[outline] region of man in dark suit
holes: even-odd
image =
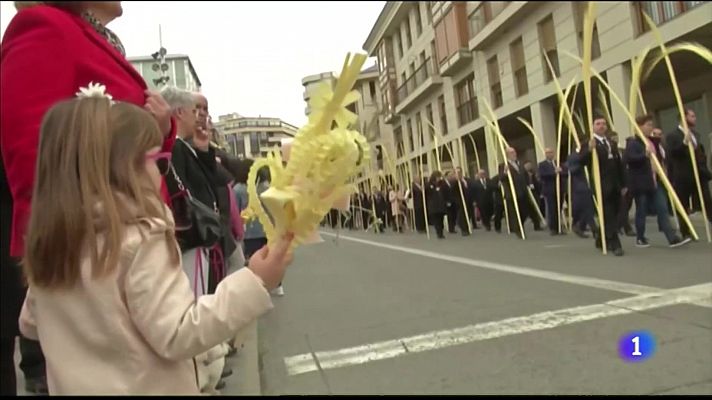
[[[446,213],[449,233],[456,233],[457,209],[457,202],[455,198],[459,194],[457,191],[457,181],[452,171],[447,171],[444,176],[444,186],[446,188],[444,195],[446,203]]]
[[[568,156],[566,163],[566,168],[571,178],[571,190],[572,198],[570,207],[572,207],[572,231],[579,237],[584,239],[590,237],[584,232],[589,228],[596,238],[599,234],[599,230],[595,223],[594,216],[595,212],[593,200],[593,193],[586,175],[586,169],[582,157],[582,149],[589,145],[586,143],[582,143],[582,148],[575,151]]]
[[[537,211],[537,207],[540,212],[543,208],[540,203],[541,191],[541,182],[536,175],[536,172],[531,162],[527,162],[523,164],[526,172],[528,190],[532,196],[527,195],[528,200],[527,203],[529,216],[532,220],[535,231],[542,231],[541,224],[542,222],[539,217]]]
[[[702,197],[708,220],[712,224],[712,200],[710,196],[709,182],[712,178],[712,174],[707,166],[705,150],[694,129],[696,125],[696,116],[694,111],[690,109],[685,109],[685,118],[689,129],[686,133],[681,125],[675,130],[665,136],[668,156],[672,171],[672,183],[680,200],[685,207],[689,205],[691,197],[698,201],[700,194],[697,188],[696,178],[692,164],[694,162],[697,166],[699,179],[702,191]],[[678,216],[681,234],[686,238],[691,238],[691,234],[682,217]],[[694,161],[691,157],[688,149],[691,144],[694,150]]]
[[[424,184],[425,184],[420,175],[418,175],[415,181],[412,183],[410,195],[412,196],[415,224],[415,228],[418,233],[426,233],[426,225],[424,201]]]
[[[462,169],[458,166],[455,171],[454,182],[452,183],[454,202],[456,205],[456,222],[460,230],[462,236],[470,236],[470,222],[468,222],[473,213],[471,192],[472,182],[471,180],[463,176]]]
[[[520,229],[520,224],[517,218],[517,208],[518,210],[522,228],[528,216],[529,204],[527,191],[528,179],[524,166],[517,160],[517,151],[510,147],[506,150],[507,154],[507,163],[500,165],[500,180],[504,189],[506,200],[506,208],[509,218],[509,222],[510,232],[514,232],[522,239],[524,234]],[[511,191],[513,186],[514,192]]]
[[[538,164],[538,171],[541,182],[542,192],[545,201],[545,205],[547,222],[551,235],[559,235],[559,222],[561,211],[561,205],[565,198],[565,186],[564,171],[557,163],[554,151],[550,148],[545,148],[545,160]],[[559,178],[559,192],[558,199],[559,203],[557,203],[557,196],[556,187],[557,175]]]
[[[491,231],[491,221],[494,210],[494,198],[493,196],[497,187],[487,176],[486,170],[480,170],[478,173],[478,178],[472,183],[474,200],[479,211],[481,222],[487,231]]]
[[[606,137],[608,129],[607,121],[602,116],[594,116],[593,121],[593,131],[589,144],[581,149],[582,164],[591,166],[593,153],[591,149],[595,148],[599,166],[602,198],[597,201],[603,201],[603,216],[607,248],[617,256],[621,256],[624,254],[618,234],[618,228],[617,219],[620,206],[621,194],[626,191],[623,173],[623,166],[620,153],[617,146]],[[601,239],[596,239],[596,247],[602,247]],[[594,172],[591,167],[592,180]],[[595,187],[592,181],[591,186]]]

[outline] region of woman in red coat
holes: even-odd
[[[170,109],[160,95],[148,91],[144,80],[125,58],[124,50],[118,37],[104,26],[122,14],[121,3],[117,1],[95,2],[80,2],[16,2],[18,12],[7,28],[2,42],[0,56],[0,151],[3,160],[0,166],[1,258],[2,326],[1,371],[3,396],[15,394],[15,372],[13,359],[15,338],[19,333],[17,321],[25,293],[18,261],[23,256],[24,236],[29,216],[41,120],[48,109],[57,102],[75,96],[80,87],[86,87],[92,82],[105,85],[107,92],[115,99],[143,106],[155,116],[166,137],[163,151],[171,151],[175,136],[175,128],[170,116]]]

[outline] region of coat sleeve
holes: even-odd
[[[0,146],[12,197],[15,216],[13,223],[14,229],[25,226],[29,218],[41,124],[44,114],[57,102],[73,97],[78,89],[75,85],[75,75],[76,53],[60,24],[44,13],[34,9],[27,9],[18,13],[12,21],[6,32],[2,45],[2,57],[0,72],[0,114],[2,118],[0,133]],[[12,243],[12,249],[22,248],[20,243]],[[13,255],[21,256],[15,250]],[[13,238],[21,241],[21,236]]]
[[[124,282],[129,313],[138,330],[157,354],[169,360],[185,360],[204,352],[235,335],[238,331],[272,308],[270,296],[260,280],[246,267],[228,276],[217,286],[215,294],[201,296],[196,300],[180,261],[171,262],[164,232],[151,232],[138,247]]]
[[[687,147],[684,143],[684,135],[679,129],[674,131],[667,134],[665,138],[667,150],[671,157],[678,158],[685,157],[687,151]]]
[[[645,148],[642,143],[636,140],[632,140],[627,143],[624,155],[625,162],[629,165],[636,166],[640,165],[648,159],[646,155]]]

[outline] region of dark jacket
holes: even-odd
[[[426,188],[427,208],[428,214],[433,215],[446,213],[447,209],[447,199],[449,188],[446,182],[443,180],[436,182],[429,182]]]
[[[193,197],[208,207],[217,209],[217,199],[213,185],[217,180],[216,162],[214,150],[210,149],[205,152],[194,149],[185,141],[178,139],[173,147],[172,156],[172,164],[181,182]],[[166,177],[166,182],[171,198],[175,200],[180,191],[178,183],[170,172]],[[182,252],[184,252],[194,248],[187,235],[177,229],[176,235]],[[182,216],[176,215],[176,223],[180,226]]]
[[[541,185],[541,194],[545,196],[550,195],[556,195],[556,168],[552,163],[546,160],[538,164],[538,172]],[[562,170],[559,174],[560,178],[560,191],[565,193],[565,189],[567,173],[565,165],[560,165]]]
[[[653,176],[655,173],[651,164],[652,160],[646,156],[646,144],[638,137],[628,139],[624,157],[628,167],[628,187],[632,194],[651,191],[655,190],[656,186]],[[656,148],[659,160],[663,162],[661,157],[660,144],[653,141],[653,144]]]
[[[625,185],[624,168],[618,147],[613,142],[609,140],[611,148],[610,150],[612,157],[608,158],[608,150],[605,144],[597,140],[596,149],[599,162],[601,184],[601,188],[603,196],[612,195],[615,191],[619,194]],[[591,187],[595,187],[593,182],[592,157],[592,153],[588,147],[588,143],[582,143],[580,155],[583,165],[591,167],[590,171]]]
[[[527,196],[527,188],[529,180],[527,173],[522,163],[517,162],[518,164],[518,170],[515,168],[508,162],[499,165],[500,180],[504,188],[505,194],[507,197],[511,197],[511,191],[510,178],[514,186],[515,193],[517,198],[522,198]],[[509,170],[509,174],[507,174],[507,169]]]
[[[695,179],[688,146],[684,144],[684,133],[678,128],[666,135],[665,138],[669,162],[671,169],[673,182],[689,185],[694,185]],[[694,134],[697,141],[697,146],[694,151],[695,159],[698,169],[701,182],[709,181],[712,177],[706,161],[705,149],[698,136]]]
[[[423,192],[421,186],[416,184],[417,183],[413,183],[411,186],[411,194],[413,201],[413,208],[418,210],[422,210],[424,208],[423,197]]]
[[[592,191],[586,178],[584,161],[580,152],[574,152],[567,158],[567,166],[571,179],[571,188],[573,193],[585,194],[586,195],[591,195]]]

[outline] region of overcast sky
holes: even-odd
[[[340,69],[347,52],[363,51],[362,47],[385,2],[381,1],[283,2],[252,1],[244,2],[159,2],[127,1],[123,3],[124,13],[122,17],[108,25],[121,39],[129,56],[149,55],[159,49],[158,24],[162,25],[163,43],[169,53],[181,53],[189,55],[202,84],[203,91],[209,99],[211,116],[216,120],[219,115],[234,112],[247,116],[265,116],[282,118],[286,122],[300,126],[305,122],[302,78],[308,75]],[[4,32],[15,11],[11,1],[0,1],[0,35]],[[374,57],[366,62],[365,68],[375,63]]]

